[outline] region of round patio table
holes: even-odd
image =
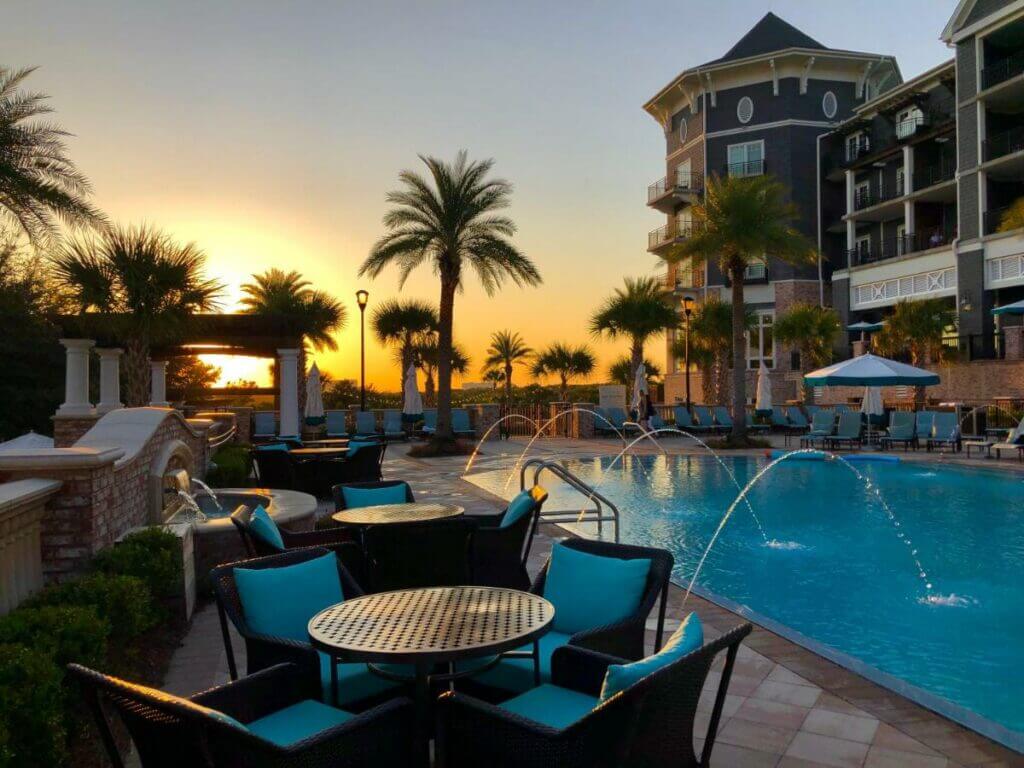
[[[448,681],[489,668],[487,663],[466,672],[430,676],[430,670],[437,664],[490,656],[500,654],[532,642],[535,676],[539,676],[539,648],[536,641],[549,630],[555,614],[554,606],[541,596],[506,588],[460,586],[399,590],[362,596],[325,608],[308,622],[308,632],[312,645],[331,658],[331,696],[336,706],[338,693],[337,660],[365,662],[376,672],[391,677],[373,664],[412,664],[415,669],[416,732],[425,751],[429,737],[428,706],[430,679]]]
[[[461,516],[465,510],[459,505],[429,502],[410,502],[359,507],[334,513],[331,517],[334,521],[344,525],[365,526],[425,522]]]

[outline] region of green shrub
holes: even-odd
[[[49,605],[65,605],[94,606],[97,614],[110,625],[112,639],[127,640],[136,637],[154,625],[157,619],[151,594],[144,581],[136,577],[98,573],[94,573],[78,579],[49,587],[28,602],[29,607]]]
[[[65,764],[66,746],[63,712],[62,672],[46,653],[16,644],[0,645],[0,768],[50,768]]]
[[[214,466],[206,477],[206,482],[212,487],[244,487],[248,485],[252,467],[249,445],[227,445],[217,450],[211,458]]]
[[[0,619],[0,644],[20,644],[46,654],[63,670],[69,662],[73,662],[92,667],[99,667],[105,659],[107,635],[111,632],[108,623],[99,617],[94,606],[50,605],[31,608],[20,608]]]
[[[98,553],[93,560],[92,567],[100,573],[136,577],[144,582],[153,596],[157,598],[174,597],[180,590],[182,567],[179,543],[175,535],[161,528],[151,527],[128,535],[119,544]]]

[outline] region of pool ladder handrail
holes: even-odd
[[[604,521],[613,523],[615,543],[619,543],[619,511],[616,505],[561,464],[541,458],[533,458],[522,464],[520,472],[520,490],[526,490],[526,475],[529,468],[534,467],[532,485],[537,485],[542,472],[547,471],[595,503],[596,508],[577,512],[564,511],[544,512],[540,515],[540,522],[558,523],[569,522],[573,523],[596,522],[599,537],[602,533]]]

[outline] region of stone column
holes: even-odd
[[[150,405],[156,407],[169,407],[166,394],[166,370],[168,363],[167,361],[154,361],[151,361],[151,400]]]
[[[295,438],[300,437],[299,422],[298,377],[298,359],[299,349],[278,349],[278,368],[280,372],[280,385],[279,389],[280,401],[279,436]]]
[[[74,416],[89,415],[93,413],[93,408],[89,400],[89,358],[90,350],[95,344],[95,340],[83,339],[60,339],[60,344],[66,348],[66,359],[65,403],[61,404],[57,412],[57,416]]]
[[[1024,326],[1008,326],[1003,328],[1005,344],[1005,360],[1024,360]]]
[[[548,428],[548,434],[551,438],[560,436],[565,437],[569,435],[572,414],[567,414],[554,418],[559,414],[571,408],[571,403],[559,401],[549,403],[549,420],[553,419]]]
[[[100,359],[100,401],[97,405],[97,412],[103,414],[123,407],[120,396],[119,359],[124,352],[121,348],[98,348],[96,352]]]
[[[574,403],[573,406],[581,410],[574,411],[573,415],[571,436],[576,439],[589,439],[594,437],[595,433],[595,420],[593,411],[596,406],[591,403]]]

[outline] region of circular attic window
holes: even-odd
[[[739,101],[737,105],[737,117],[741,124],[745,124],[749,123],[753,116],[754,106],[751,97],[744,96]]]

